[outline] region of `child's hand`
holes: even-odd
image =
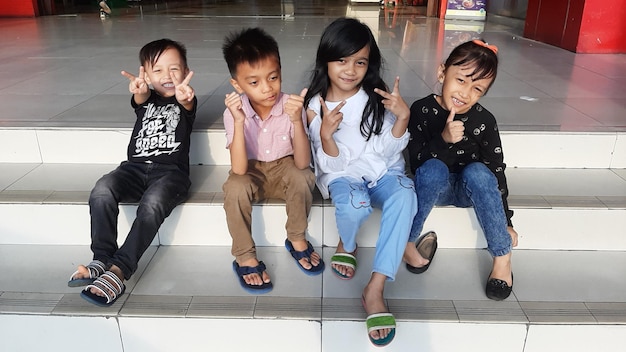
[[[343,114],[339,111],[347,102],[345,101],[340,102],[333,110],[329,110],[326,105],[323,99],[320,97],[320,101],[322,113],[322,121],[320,131],[320,137],[327,140],[331,139],[333,135],[337,130],[343,118]]]
[[[225,104],[228,109],[231,113],[236,124],[237,123],[243,123],[245,119],[245,115],[242,109],[243,104],[242,103],[241,96],[236,92],[232,92],[227,94],[225,100]]]
[[[391,93],[385,91],[377,88],[374,89],[375,93],[379,94],[383,98],[382,102],[385,108],[391,112],[399,119],[404,120],[408,120],[410,115],[410,110],[408,106],[400,94],[399,89],[399,77],[396,77],[393,89]]]
[[[284,112],[288,114],[292,123],[302,122],[302,110],[303,106],[304,98],[308,89],[306,88],[301,91],[300,95],[290,94],[284,106]]]
[[[461,121],[454,121],[455,112],[454,108],[451,110],[447,120],[446,119],[446,124],[442,133],[442,137],[445,142],[454,144],[462,140],[464,135],[464,123]]]
[[[177,101],[182,102],[191,102],[195,95],[194,89],[189,85],[190,80],[193,75],[193,71],[189,71],[189,72],[182,82],[178,81],[174,74],[170,72],[170,76],[175,86],[176,97]]]
[[[145,80],[145,71],[143,66],[140,66],[139,72],[138,76],[134,76],[134,75],[125,71],[121,71],[122,75],[129,79],[130,83],[129,84],[129,89],[130,93],[135,94],[147,94],[149,91],[149,87]]]

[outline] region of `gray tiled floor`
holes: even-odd
[[[73,16],[52,16],[29,19],[0,19],[3,34],[0,38],[0,103],[3,108],[0,126],[129,127],[132,122],[126,79],[118,73],[122,70],[138,71],[137,52],[144,43],[159,37],[170,37],[187,44],[190,68],[196,73],[191,83],[196,90],[200,104],[195,129],[222,128],[223,95],[231,91],[227,69],[221,54],[221,42],[227,33],[247,26],[260,26],[276,37],[281,49],[283,68],[283,91],[298,92],[305,87],[322,29],[337,16],[355,15],[372,27],[387,63],[385,77],[388,83],[397,75],[401,76],[400,91],[409,103],[436,90],[435,69],[451,48],[454,37],[462,35],[479,36],[499,47],[500,65],[498,78],[483,102],[497,117],[502,130],[561,131],[626,131],[626,99],[622,93],[625,89],[626,55],[575,54],[559,48],[525,39],[521,35],[522,21],[509,19],[472,23],[466,34],[458,30],[460,24],[424,17],[425,7],[398,6],[396,23],[390,29],[386,25],[383,12],[377,5],[360,4],[352,5],[345,1],[289,1],[277,2],[256,0],[243,7],[236,2],[185,1],[182,7],[170,1],[168,5],[159,7],[144,6],[141,17],[138,8],[117,8],[110,19],[101,22],[95,11],[77,13]]]
[[[249,6],[223,1],[199,6],[200,1],[186,1],[186,7],[144,8],[142,17],[137,9],[116,9],[113,17],[102,22],[95,11],[30,19],[0,19],[0,107],[0,127],[130,127],[133,121],[126,79],[119,74],[120,70],[138,71],[137,52],[144,43],[163,36],[185,42],[189,51],[189,63],[195,74],[192,82],[200,103],[195,129],[220,129],[224,95],[232,90],[220,48],[224,35],[245,26],[262,26],[279,41],[283,66],[283,90],[298,93],[305,85],[322,28],[336,17],[355,13],[373,27],[387,63],[386,81],[401,76],[401,92],[408,103],[435,90],[435,69],[451,48],[447,39],[459,34],[437,19],[423,17],[424,8],[398,7],[398,19],[394,27],[386,30],[383,14],[376,5],[349,5],[347,1],[295,1],[285,8],[270,1],[251,1]],[[373,254],[372,248],[359,249],[359,272],[353,281],[340,281],[328,270],[320,277],[304,277],[284,248],[259,248],[274,277],[275,291],[264,297],[249,296],[240,289],[230,268],[231,256],[227,247],[179,246],[151,247],[140,263],[140,269],[127,284],[127,293],[110,309],[96,307],[79,298],[78,291],[64,285],[77,264],[89,261],[88,246],[0,245],[0,312],[34,314],[116,316],[248,317],[364,320],[359,294],[368,277]],[[400,268],[397,280],[386,287],[389,306],[399,320],[533,322],[626,323],[625,251],[515,251],[515,287],[513,296],[505,302],[490,302],[482,291],[491,259],[484,250],[442,248],[428,273],[417,277]],[[574,132],[626,132],[626,55],[580,55],[520,37],[520,22],[506,19],[479,24],[481,37],[500,48],[501,64],[497,81],[482,102],[495,114],[502,130]],[[585,187],[557,180],[564,178],[562,170],[547,170],[543,174],[511,169],[509,175],[513,198],[539,206],[567,204],[596,197],[600,203],[624,205],[626,174],[625,170],[601,170],[583,173]],[[55,165],[45,165],[29,174],[36,164],[12,164],[0,172],[0,187],[4,196],[38,189],[39,178],[54,174]],[[49,179],[60,198],[83,199],[99,175],[111,168],[110,164],[83,170],[89,174],[77,180],[67,178]],[[206,194],[220,191],[220,183],[206,181],[225,177],[224,169],[212,169],[213,176],[208,178],[206,168],[195,168],[194,191]],[[327,263],[335,249],[327,246],[322,250]],[[39,202],[51,195],[32,194]]]

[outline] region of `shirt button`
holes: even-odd
[[[267,155],[268,154],[270,153],[270,150],[267,150],[265,151]]]
[[[283,135],[282,140],[286,140],[287,138],[288,137],[284,136]]]
[[[265,128],[264,127],[263,132],[267,132],[267,129]]]

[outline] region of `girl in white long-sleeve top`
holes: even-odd
[[[317,185],[325,199],[331,197],[336,210],[336,219],[340,240],[337,251],[332,258],[332,272],[342,279],[353,278],[356,268],[357,231],[375,207],[383,210],[371,277],[362,294],[363,305],[368,315],[367,323],[369,340],[376,345],[387,345],[395,336],[395,320],[385,305],[383,293],[385,281],[394,280],[401,261],[417,206],[413,182],[404,173],[405,165],[402,153],[408,143],[409,135],[407,128],[410,110],[398,92],[399,78],[395,82],[393,91],[389,92],[381,76],[382,57],[370,29],[358,20],[340,17],[324,30],[317,53],[316,64],[305,100]]]

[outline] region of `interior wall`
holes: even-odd
[[[515,18],[520,19],[525,19],[527,11],[528,4],[528,0],[492,0],[487,2],[487,15],[491,14]]]

